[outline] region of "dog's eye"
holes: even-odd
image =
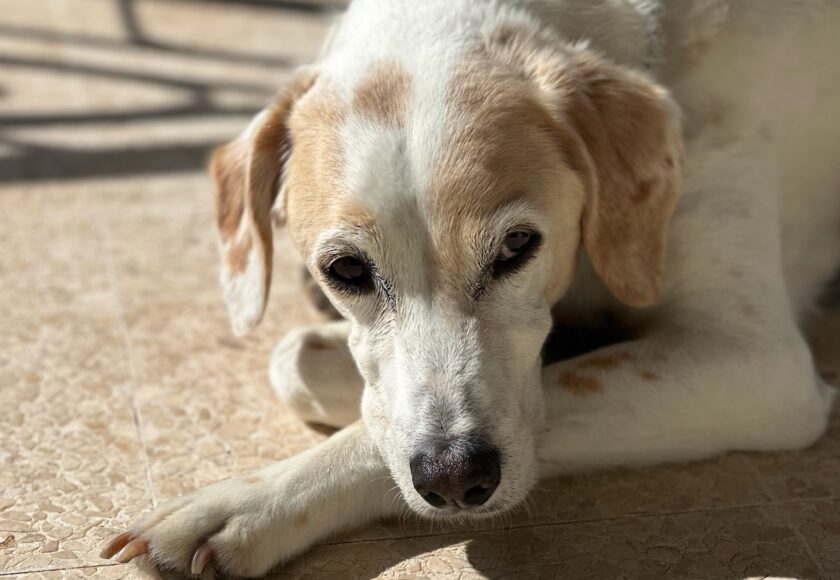
[[[517,231],[507,235],[503,242],[501,249],[497,257],[497,261],[507,261],[514,258],[527,248],[532,236],[531,232],[521,231]]]
[[[372,287],[372,279],[369,267],[363,260],[352,256],[344,256],[337,259],[330,263],[326,273],[331,280],[339,285],[357,290],[366,290]]]
[[[498,277],[512,272],[522,265],[528,258],[532,256],[540,240],[540,236],[535,232],[523,230],[519,230],[508,233],[503,241],[494,261],[493,268],[493,277]]]

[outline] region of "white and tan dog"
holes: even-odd
[[[429,518],[478,518],[502,512],[520,503],[538,479],[575,470],[698,459],[731,450],[792,450],[811,444],[825,429],[833,392],[819,380],[798,325],[840,263],[840,3],[820,0],[520,0],[356,0],[342,18],[326,55],[255,119],[243,135],[214,155],[225,295],[236,332],[249,332],[262,318],[271,278],[273,219],[285,222],[311,273],[346,320],[296,331],[281,341],[271,365],[272,384],[303,419],[348,427],[315,448],[246,478],[228,480],[174,500],[110,544],[103,555],[126,561],[145,552],[160,566],[198,574],[211,559],[216,570],[235,575],[260,575],[338,530],[408,508]],[[570,359],[545,365],[540,351],[554,323],[586,329],[620,327],[625,339]]]

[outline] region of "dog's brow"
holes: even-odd
[[[344,249],[354,249],[363,246],[368,246],[377,241],[379,237],[379,233],[377,228],[372,224],[353,223],[332,228],[322,233],[316,242],[313,255],[320,256]]]

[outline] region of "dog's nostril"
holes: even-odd
[[[444,498],[434,492],[428,491],[430,492],[421,493],[421,497],[428,503],[435,507],[441,508],[445,506],[447,502]]]
[[[463,502],[464,504],[476,506],[481,505],[487,501],[492,494],[495,488],[482,485],[478,485],[471,488],[465,492]]]
[[[486,445],[481,445],[470,442],[457,441],[432,453],[420,453],[412,457],[410,464],[413,484],[417,492],[426,502],[435,507],[440,508],[447,506],[462,508],[480,506],[487,502],[499,485],[501,473],[499,454],[497,450]]]

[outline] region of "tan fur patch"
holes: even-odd
[[[233,275],[244,273],[249,254],[254,250],[254,242],[259,243],[266,263],[266,277],[270,277],[271,267],[270,263],[272,242],[271,215],[283,169],[281,165],[281,153],[287,144],[288,135],[287,118],[294,104],[314,83],[314,75],[302,74],[297,77],[291,87],[281,92],[248,137],[241,137],[216,149],[211,157],[210,170],[216,185],[216,209],[217,225],[222,239],[225,263]],[[251,228],[256,231],[257,239],[252,239]],[[248,220],[247,228],[242,228],[242,220]]]
[[[245,165],[247,157],[247,149],[238,142],[234,142],[216,148],[212,154],[210,162],[210,171],[216,185],[215,196],[217,226],[223,239],[232,239],[238,230],[244,206],[245,174]]]
[[[224,254],[224,259],[226,265],[232,273],[240,274],[245,271],[252,246],[252,238],[247,237],[240,242],[232,241],[230,247],[227,248]]]
[[[559,378],[559,386],[566,390],[578,395],[586,395],[593,394],[600,391],[603,387],[601,381],[595,378],[578,373],[574,371],[564,371]]]
[[[346,197],[347,191],[342,177],[345,165],[342,144],[341,128],[347,115],[347,107],[330,87],[323,87],[299,104],[289,121],[294,144],[288,161],[288,177],[286,183],[289,231],[295,244],[303,255],[307,254],[319,231],[336,219],[339,209],[336,201]]]
[[[306,511],[302,511],[296,515],[294,519],[294,525],[299,528],[304,527],[308,522],[308,514]]]
[[[661,377],[654,373],[650,371],[642,371],[639,376],[644,380],[648,382],[656,382],[662,379]]]
[[[582,221],[584,245],[596,271],[617,298],[631,305],[648,305],[657,298],[662,275],[667,227],[679,191],[682,163],[682,147],[679,122],[665,91],[643,76],[607,62],[584,50],[563,48],[527,28],[507,25],[488,38],[489,51],[498,59],[532,79],[551,103],[554,121],[553,127],[560,146],[586,186],[587,198]]]
[[[352,103],[352,108],[355,113],[361,116],[381,123],[400,127],[404,125],[411,91],[411,77],[401,64],[385,60],[373,64],[365,77],[355,90]]]
[[[467,282],[475,273],[474,258],[482,253],[488,232],[488,218],[501,206],[519,199],[545,215],[556,228],[557,236],[545,231],[544,242],[556,256],[546,282],[546,293],[552,301],[563,292],[571,279],[579,232],[577,216],[582,209],[582,192],[573,172],[561,163],[561,157],[547,126],[547,113],[533,98],[532,89],[527,82],[487,58],[487,54],[477,53],[468,56],[459,64],[449,82],[447,97],[447,113],[453,120],[442,119],[450,132],[434,167],[427,197],[434,248],[430,254],[432,269],[439,280]]]
[[[602,355],[589,356],[575,365],[578,369],[588,369],[611,370],[617,368],[624,362],[632,360],[632,354],[625,352],[609,354]]]

